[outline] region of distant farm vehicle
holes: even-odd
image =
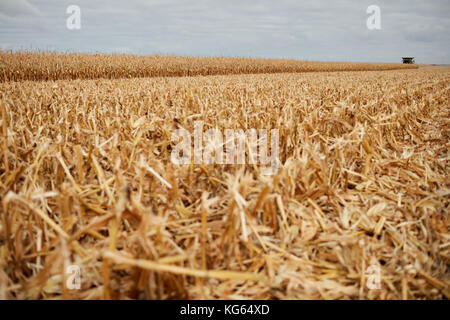
[[[415,62],[414,57],[402,57],[403,64],[415,64]]]

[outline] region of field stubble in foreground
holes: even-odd
[[[0,256],[0,297],[5,298],[132,298],[165,299],[175,298],[238,299],[351,299],[449,298],[449,235],[448,230],[449,182],[449,69],[432,69],[420,70],[292,74],[213,76],[206,77],[30,82],[7,82],[1,84],[2,129]],[[192,132],[195,120],[202,120],[207,128],[231,129],[242,128],[279,129],[281,167],[274,176],[262,176],[257,165],[174,165],[170,160],[172,132],[181,126]],[[81,289],[68,289],[66,267],[77,264],[81,271]],[[367,268],[379,267],[381,289],[370,290],[367,286]],[[154,172],[170,185],[162,183]],[[249,240],[244,241],[244,228]]]

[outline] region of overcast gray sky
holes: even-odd
[[[418,63],[450,63],[450,0],[315,0],[307,1],[295,0],[213,0],[69,0],[0,0],[0,49],[44,49],[62,51],[149,54],[166,54],[208,56],[245,56],[301,59],[327,61],[354,61],[399,62],[401,56],[415,56]],[[81,30],[70,30],[66,28],[67,7],[73,4],[81,7]],[[369,16],[366,12],[368,5],[378,5],[381,10],[381,30],[367,30],[366,21]]]

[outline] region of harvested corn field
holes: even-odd
[[[335,71],[358,71],[408,69],[416,69],[418,66],[396,63],[363,63],[345,62],[337,63],[293,60],[271,59],[214,57],[209,58],[166,56],[143,56],[70,53],[66,54],[46,52],[39,53],[35,52],[20,52],[16,53],[0,51],[0,82],[10,81],[33,80],[89,79],[106,78],[110,79],[123,78],[150,77],[161,77],[209,75],[246,74],[300,72]]]
[[[450,297],[448,268],[450,251],[448,217],[450,193],[449,124],[450,68],[416,70],[296,73],[165,78],[4,82],[0,84],[2,128],[1,149],[0,297],[8,299],[315,299],[441,299]],[[193,133],[195,121],[203,121],[204,129],[279,129],[279,168],[274,175],[262,175],[260,164],[174,164],[170,156],[177,144],[172,133],[181,128]],[[80,289],[67,288],[67,267],[80,266]],[[372,281],[373,270],[379,270],[380,282]]]

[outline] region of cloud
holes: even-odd
[[[41,13],[38,8],[31,4],[26,0],[2,0],[0,3],[0,13],[4,15],[12,17],[20,15],[32,15],[37,16],[41,15]]]
[[[321,60],[396,62],[402,54],[416,55],[418,62],[450,63],[450,37],[448,31],[450,27],[450,3],[446,0],[396,0],[376,0],[381,9],[382,30],[370,31],[366,28],[367,8],[374,0],[299,1],[295,0],[260,0],[256,2],[252,0],[96,0],[0,0],[0,42],[17,47],[54,47],[59,50],[114,52],[129,52],[141,54],[172,54],[209,56],[214,55],[251,56]],[[65,28],[67,16],[66,7],[74,3],[80,6],[82,15],[82,30],[70,31]],[[33,12],[42,14],[40,18],[23,18],[32,16]]]

